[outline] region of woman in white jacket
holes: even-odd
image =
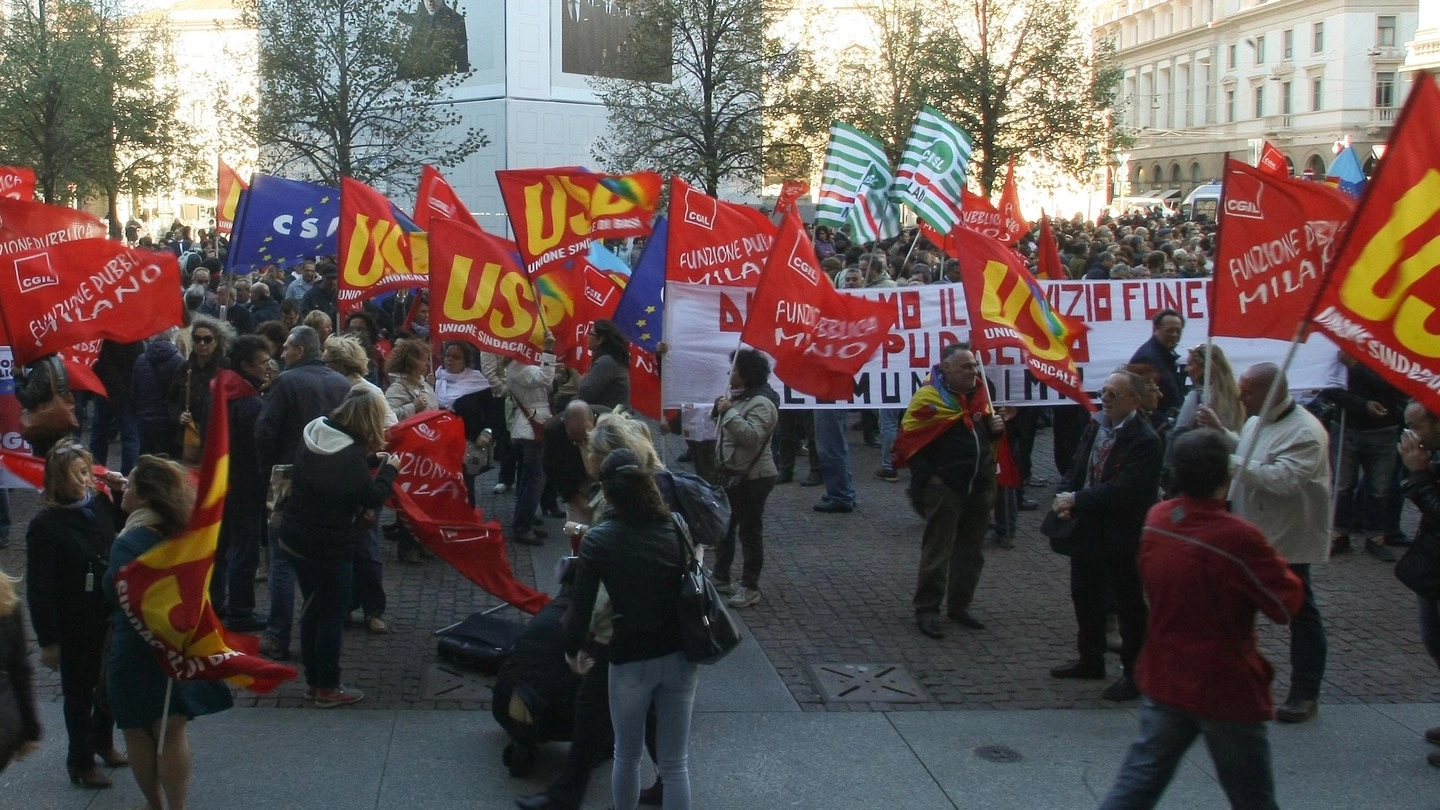
[[[514,510],[511,522],[511,538],[517,543],[528,545],[542,545],[545,534],[534,527],[533,521],[544,485],[540,448],[543,424],[550,418],[549,393],[555,376],[554,337],[547,332],[539,365],[533,365],[517,361],[511,363],[506,370],[507,403],[506,410],[511,443],[519,462]]]

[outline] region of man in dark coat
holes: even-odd
[[[132,368],[130,395],[133,410],[140,429],[140,453],[145,454],[164,454],[174,458],[181,457],[175,422],[170,418],[168,394],[176,371],[184,359],[171,337],[174,330],[168,330],[147,340],[142,354],[136,359]]]
[[[231,349],[230,365],[253,389],[245,396],[232,400],[228,405],[231,437],[230,488],[227,495],[211,583],[211,602],[227,628],[241,632],[264,630],[265,622],[255,615],[254,581],[265,536],[264,514],[268,477],[261,474],[254,442],[245,440],[253,435],[263,404],[259,391],[264,385],[270,354],[269,343],[257,335],[241,335]]]
[[[286,371],[275,380],[266,394],[255,428],[256,458],[260,474],[268,481],[275,464],[292,464],[301,445],[305,426],[316,418],[327,414],[341,403],[351,388],[349,379],[323,365],[319,335],[310,327],[298,326],[292,329],[282,350]],[[277,533],[272,531],[270,539],[270,613],[260,652],[280,661],[289,657],[288,645],[293,623],[294,591],[294,569],[277,549]]]
[[[1158,384],[1162,395],[1159,411],[1168,415],[1177,412],[1183,400],[1186,379],[1177,348],[1181,339],[1184,325],[1184,318],[1174,309],[1162,309],[1152,319],[1152,337],[1139,347],[1130,360],[1130,364],[1144,364],[1155,368],[1159,374]]]
[[[1126,371],[1110,374],[1101,390],[1102,409],[1087,428],[1052,508],[1059,518],[1076,521],[1068,537],[1051,540],[1052,549],[1071,558],[1071,593],[1077,625],[1078,661],[1050,670],[1054,678],[1105,679],[1107,589],[1114,597],[1120,624],[1123,676],[1103,692],[1105,698],[1118,701],[1140,696],[1134,681],[1134,665],[1144,640],[1147,610],[1137,567],[1138,545],[1148,509],[1156,502],[1163,459],[1160,439],[1138,410],[1144,380]]]
[[[135,363],[144,350],[144,341],[125,343],[104,340],[93,370],[106,389],[106,396],[96,400],[96,412],[91,434],[90,451],[96,464],[107,466],[109,441],[117,431],[121,440],[121,470],[127,473],[135,466],[141,451],[140,427],[132,404],[131,389]]]

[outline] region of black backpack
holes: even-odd
[[[711,485],[698,475],[662,471],[656,473],[656,480],[669,506],[683,517],[688,524],[694,543],[716,548],[728,532],[731,517],[731,509],[726,492],[722,488]]]

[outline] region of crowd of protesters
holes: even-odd
[[[512,496],[506,539],[519,544],[545,544],[544,517],[566,517],[575,551],[573,607],[557,635],[576,674],[592,680],[574,723],[585,750],[550,791],[518,800],[522,807],[577,807],[588,772],[614,747],[616,805],[690,806],[685,748],[697,674],[678,654],[670,588],[680,567],[671,513],[681,506],[656,477],[664,473],[648,426],[630,417],[629,342],[608,320],[591,325],[588,371],[569,370],[549,350],[534,365],[430,339],[427,295],[402,291],[338,320],[335,261],[325,258],[239,277],[222,273],[224,238],[180,226],[158,245],[127,227],[127,240],[182,259],[186,324],[136,344],[105,344],[96,368],[110,396],[80,398],[88,447],[65,440],[48,451],[44,505],[27,538],[28,598],[45,665],[61,667],[71,780],[95,789],[110,784],[95,762],[126,764],[110,737],[117,721],[149,806],[184,806],[184,721],[230,705],[215,690],[181,689],[172,696],[164,756],[153,750],[164,682],[139,661],[148,653],[105,601],[117,567],[180,527],[194,500],[179,463],[199,462],[212,378],[231,368],[254,390],[232,404],[232,494],[247,516],[226,515],[210,597],[222,621],[235,631],[260,633],[263,655],[290,659],[297,583],[305,604],[297,635],[308,700],[321,709],[355,703],[365,693],[341,682],[343,625],[354,611],[370,633],[386,633],[383,537],[397,539],[396,559],[417,564],[428,555],[397,522],[384,527],[381,508],[395,475],[395,460],[381,452],[386,428],[437,407],[453,411],[465,422],[467,495],[473,504],[482,473],[498,467],[492,494]],[[1363,365],[1350,364],[1348,387],[1297,400],[1275,367],[1232,368],[1218,347],[1182,347],[1185,319],[1167,309],[1155,315],[1153,337],[1104,382],[1098,415],[1073,406],[974,411],[988,400],[969,344],[949,345],[910,410],[781,412],[764,355],[740,351],[725,396],[667,413],[657,431],[683,434],[696,473],[727,498],[733,519],[717,547],[713,582],[734,609],[760,605],[766,502],[774,487],[794,482],[797,457],[810,459],[802,485],[826,488],[814,511],[844,514],[857,506],[846,433],[852,427],[883,452],[876,479],[895,483],[909,465],[911,501],[926,522],[914,607],[919,634],[944,637],[940,613],[970,632],[986,628],[972,602],[988,545],[1013,548],[1016,510],[1044,508],[1025,491],[1049,485],[1031,458],[1036,431],[1052,424],[1059,480],[1046,529],[1055,551],[1070,557],[1079,658],[1050,671],[1057,678],[1104,679],[1107,617],[1119,616],[1122,675],[1103,695],[1118,702],[1144,697],[1145,727],[1108,802],[1116,806],[1152,805],[1184,747],[1199,732],[1237,764],[1220,779],[1258,807],[1274,801],[1262,726],[1275,714],[1267,682],[1247,682],[1247,710],[1231,718],[1196,674],[1176,674],[1176,661],[1197,654],[1184,602],[1159,594],[1244,580],[1225,653],[1200,657],[1209,667],[1256,668],[1252,618],[1257,609],[1293,626],[1291,655],[1296,674],[1279,719],[1301,723],[1315,716],[1326,641],[1310,584],[1310,566],[1352,549],[1352,538],[1381,560],[1413,542],[1440,557],[1440,511],[1432,452],[1440,447],[1435,415],[1412,404]],[[1214,265],[1214,227],[1140,212],[1092,223],[1077,218],[1053,223],[1065,276],[1077,280],[1208,277]],[[962,267],[912,230],[878,244],[854,245],[843,232],[813,228],[816,253],[838,288],[958,283]],[[104,464],[117,437],[129,479],[107,481],[119,501],[97,492],[87,465]],[[663,778],[641,791],[636,771],[648,713],[661,734],[650,746]],[[1419,595],[1426,648],[1440,665],[1439,589]],[[925,446],[891,452],[903,425],[920,417],[944,422]],[[1263,515],[1276,509],[1320,513],[1303,527],[1271,528]],[[1398,526],[1405,495],[1423,511],[1419,535],[1408,539]],[[1252,435],[1264,449],[1247,467],[1227,460]],[[22,736],[0,759],[28,752],[39,733],[28,719]],[[1234,516],[1218,517],[1232,476],[1243,493]],[[0,580],[0,624],[15,612],[9,580]],[[1037,236],[1032,231],[1013,246],[1034,268]],[[269,615],[256,614],[255,585],[268,589]],[[1184,571],[1187,564],[1211,571],[1204,582]],[[1239,724],[1227,737],[1213,730],[1216,722]],[[609,625],[617,607],[636,619]],[[609,682],[592,672],[609,662]],[[1327,494],[1336,469],[1337,502]]]

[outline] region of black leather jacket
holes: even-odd
[[[670,521],[637,522],[610,518],[586,532],[579,554],[571,609],[566,616],[566,650],[572,655],[584,646],[599,585],[604,583],[614,610],[614,632],[610,647],[612,663],[625,663],[661,657],[681,650],[681,629],[677,603],[684,563],[677,526]]]

